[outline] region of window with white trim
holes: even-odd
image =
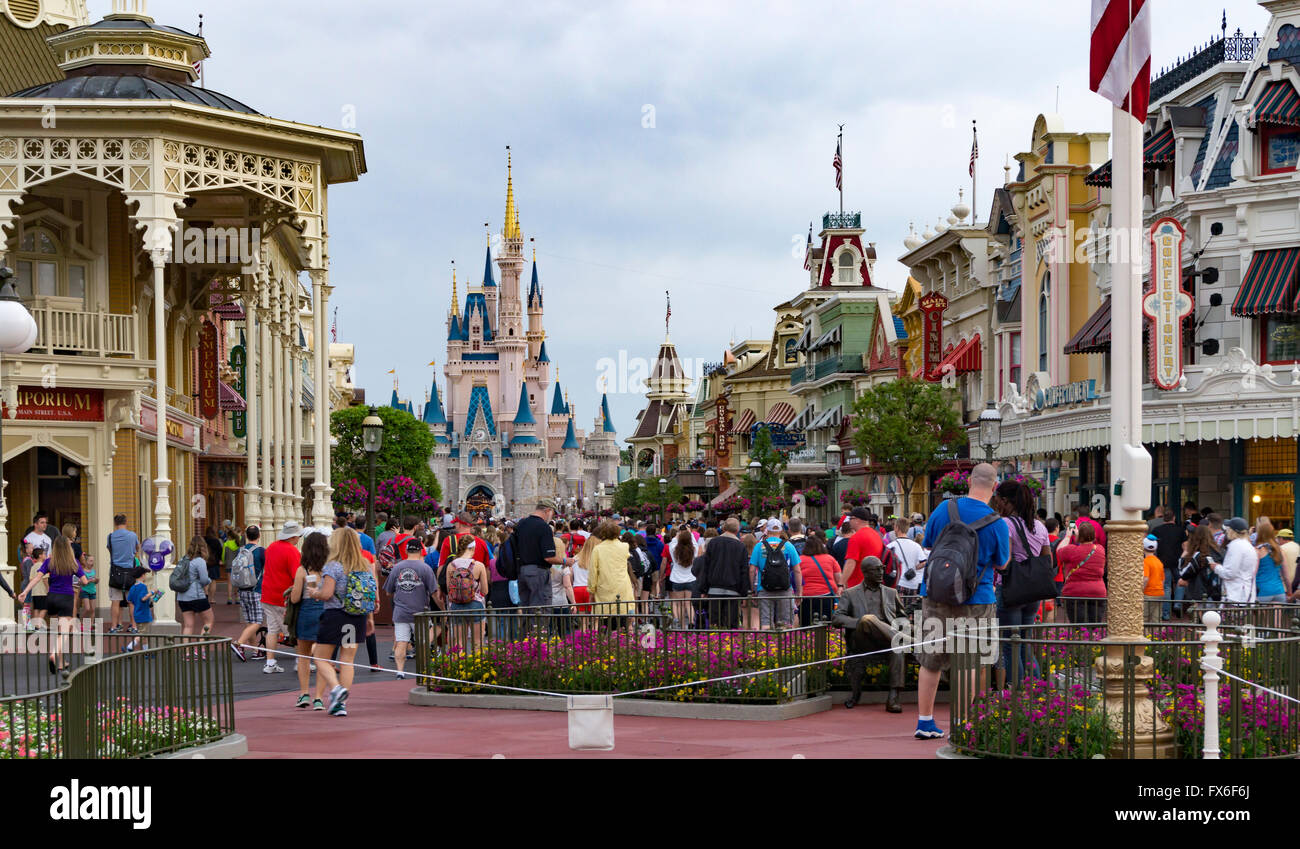
[[[836,283],[843,284],[850,284],[858,282],[857,264],[852,251],[845,249],[838,254],[836,259],[837,271]]]

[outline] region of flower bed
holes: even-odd
[[[1081,685],[1056,690],[1047,680],[1031,679],[1019,690],[1004,689],[977,697],[972,703],[964,721],[953,723],[951,737],[954,747],[976,753],[980,751],[1001,753],[1009,757],[1084,759],[1107,754],[1117,736],[1099,709],[1101,697]]]
[[[491,643],[474,653],[454,645],[448,653],[430,660],[429,674],[473,683],[430,682],[432,691],[453,693],[498,692],[477,684],[496,684],[564,694],[615,693],[691,682],[805,663],[816,659],[816,629],[803,629],[779,634],[767,632],[693,632],[657,631],[651,634],[631,634],[624,630],[581,631],[564,636],[538,637]],[[727,702],[782,702],[816,689],[813,683],[825,680],[816,667],[806,672],[784,672],[660,691],[639,697],[684,701]]]
[[[179,707],[146,707],[132,704],[123,697],[116,705],[102,704],[97,706],[92,726],[88,720],[87,733],[93,734],[92,746],[97,746],[103,758],[130,758],[212,741],[222,736],[220,723],[213,718],[191,713]],[[16,706],[11,714],[7,708],[0,710],[0,759],[35,758],[59,758],[63,756],[61,745],[62,733],[60,713],[48,709],[43,702],[27,701]]]

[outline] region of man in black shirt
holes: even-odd
[[[1165,569],[1165,599],[1173,599],[1176,593],[1180,599],[1185,588],[1177,588],[1178,565],[1182,551],[1182,547],[1189,534],[1183,525],[1178,523],[1173,510],[1167,510],[1164,515],[1164,523],[1154,528],[1151,533],[1157,540],[1156,555]],[[1171,606],[1167,601],[1162,607],[1161,616],[1163,621],[1169,621],[1171,613]],[[1179,616],[1180,610],[1174,610],[1172,615]]]
[[[748,560],[744,545],[738,538],[740,527],[738,519],[729,518],[722,525],[723,534],[709,541],[699,561],[697,593],[710,599],[709,614],[710,621],[717,627],[734,629],[739,627],[740,600],[750,594],[751,590]]]
[[[549,606],[551,602],[550,564],[564,565],[566,561],[565,552],[556,550],[554,533],[550,525],[557,511],[553,500],[542,498],[537,500],[535,512],[519,521],[514,532],[514,552],[516,560],[520,564],[518,580],[520,607]]]

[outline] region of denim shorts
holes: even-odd
[[[485,604],[481,601],[474,601],[466,603],[450,603],[449,607],[450,611],[471,610],[485,611]],[[465,616],[449,617],[452,623],[461,623],[478,624],[484,622],[486,618],[485,614],[477,616]]]

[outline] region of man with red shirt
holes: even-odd
[[[1106,548],[1106,535],[1102,525],[1091,517],[1091,508],[1089,504],[1080,503],[1077,508],[1077,514],[1076,527],[1081,524],[1090,524],[1094,527],[1095,542],[1104,549]]]
[[[273,648],[278,645],[278,636],[284,627],[284,592],[292,586],[296,571],[300,564],[300,553],[294,541],[303,533],[301,527],[296,521],[286,521],[274,542],[266,548],[261,602],[267,631],[266,640],[266,663],[262,672],[267,674],[284,672],[284,668],[275,663]]]
[[[883,541],[878,532],[869,526],[869,520],[873,517],[866,507],[856,507],[850,512],[849,523],[853,533],[849,540],[843,571],[840,576],[840,586],[847,588],[861,583],[863,578],[859,565],[868,557],[880,558],[883,552]]]
[[[440,549],[438,563],[443,564],[450,563],[456,556],[461,538],[467,535],[472,535],[472,519],[466,511],[456,514],[453,524],[454,537],[448,537],[443,540]],[[491,556],[486,542],[478,537],[474,537],[474,544],[472,558],[488,566]],[[452,548],[453,539],[457,546],[456,550]]]

